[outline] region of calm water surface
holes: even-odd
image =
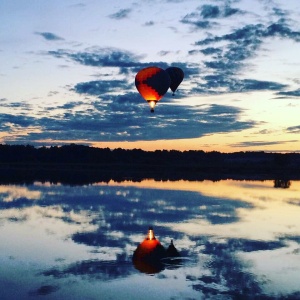
[[[37,182],[31,185],[0,185],[0,299],[173,299],[300,299],[300,182],[250,181],[163,181],[146,180],[141,182],[128,181],[103,183],[81,186],[70,186]],[[132,255],[138,244],[144,240],[149,226],[153,226],[157,238],[166,249],[173,239],[181,258],[162,261],[159,266],[135,266],[132,262]]]

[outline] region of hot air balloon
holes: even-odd
[[[166,71],[168,74],[171,80],[170,89],[171,89],[173,93],[172,95],[174,96],[175,94],[175,92],[178,87],[183,80],[184,76],[184,74],[183,70],[177,67],[170,67],[166,69]]]
[[[147,101],[150,106],[152,112],[154,112],[154,108],[156,104],[164,95],[167,91],[171,84],[171,80],[167,72],[162,69],[158,67],[152,66],[153,67],[148,67],[141,70],[136,74],[135,80],[135,84],[137,89],[143,98]]]
[[[171,240],[171,242],[169,246],[166,251],[166,256],[169,257],[179,257],[180,255],[178,251],[174,245],[173,240]]]
[[[142,243],[140,243],[134,252],[132,260],[135,267],[142,272],[150,274],[156,273],[161,271],[164,267],[161,261],[166,255],[166,250],[161,244],[158,239],[155,238],[153,228],[149,227],[147,236]]]

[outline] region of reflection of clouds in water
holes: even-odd
[[[4,211],[1,210],[0,219],[0,224],[6,221],[20,223],[27,221],[30,217],[30,214],[25,210],[15,209],[8,209]]]
[[[127,190],[117,190],[116,193],[117,196],[121,196],[126,197],[131,193]]]
[[[240,259],[251,262],[251,265],[248,270],[253,273],[255,272],[257,278],[265,279],[262,289],[266,294],[281,295],[280,299],[299,299],[300,293],[299,287],[300,273],[300,266],[299,253],[296,252],[299,248],[299,243],[289,241],[289,237],[287,237],[280,241],[284,245],[281,247],[276,247],[270,251],[263,251],[241,252],[239,254]],[[291,297],[284,298],[281,294],[286,294],[292,291]]]
[[[36,290],[33,290],[29,292],[29,296],[34,296],[32,297],[41,296],[45,296],[53,293],[57,291],[59,288],[58,286],[48,285],[44,285],[42,286]]]
[[[119,278],[124,278],[135,272],[134,271],[131,261],[126,261],[122,255],[118,255],[115,261],[95,260],[88,260],[80,261],[67,265],[53,268],[42,273],[45,276],[52,276],[55,278],[60,278],[72,275],[76,276],[80,276],[85,278],[89,280],[109,280]]]
[[[33,186],[41,187],[45,187],[52,188],[56,186],[62,186],[62,184],[60,183],[55,183],[55,184],[48,181],[44,182],[36,181],[33,184]]]
[[[179,273],[185,275],[185,280],[191,283],[193,289],[202,293],[208,298],[217,295],[228,297],[257,297],[263,294],[264,281],[255,275],[256,267],[250,257],[244,260],[243,255],[248,254],[259,257],[263,254],[283,249],[290,240],[299,244],[299,236],[293,235],[278,236],[278,232],[273,233],[276,238],[263,240],[243,236],[243,231],[236,231],[234,237],[224,234],[226,226],[232,226],[228,232],[245,227],[245,212],[251,217],[257,210],[253,203],[246,203],[242,195],[235,195],[239,200],[228,199],[216,195],[178,190],[140,189],[136,187],[84,186],[45,186],[41,185],[39,191],[42,196],[39,202],[25,201],[21,207],[17,201],[12,201],[9,208],[1,206],[7,221],[12,221],[13,217],[27,223],[37,218],[36,224],[43,223],[44,228],[51,228],[52,234],[69,243],[68,247],[83,247],[89,253],[85,256],[74,256],[72,261],[63,259],[60,261],[56,260],[52,266],[47,266],[42,273],[45,277],[61,279],[70,276],[77,276],[87,280],[110,280],[129,277],[137,272],[131,264],[131,255],[136,247],[145,237],[145,230],[150,225],[154,226],[157,237],[166,248],[172,238],[183,259]],[[166,281],[178,275],[171,267],[161,274]],[[290,255],[298,256],[298,246],[290,250]],[[210,232],[210,228],[216,228],[215,232]],[[266,231],[265,227],[261,226],[261,231]],[[255,217],[251,222],[258,222]],[[191,228],[194,221],[195,229]]]
[[[90,213],[92,212],[89,210],[82,210],[84,209],[75,210],[71,209],[73,208],[57,205],[51,206],[45,208],[40,211],[40,213],[43,217],[51,219],[52,218],[61,220],[66,223],[75,224],[80,225],[80,231],[89,231],[98,227],[103,219],[98,216],[103,216],[103,212],[100,210],[97,212]],[[96,225],[93,222],[97,216],[98,220],[100,219]]]
[[[202,236],[196,240],[197,245],[201,248],[200,252],[203,256],[200,258],[204,261],[202,266],[205,271],[203,275],[197,276],[188,275],[187,280],[191,281],[194,289],[203,292],[207,298],[212,297],[217,294],[221,294],[240,299],[253,299],[262,295],[262,287],[265,281],[256,276],[252,268],[252,261],[241,259],[239,254],[247,252],[260,253],[263,251],[280,249],[284,247],[284,243],[277,241],[269,242],[240,239],[218,239],[215,237],[209,237]]]
[[[3,202],[10,202],[15,201],[19,199],[38,200],[41,199],[42,192],[34,190],[29,190],[28,188],[20,186],[0,186],[0,198],[1,196]]]
[[[288,203],[293,205],[300,206],[300,199],[290,199],[288,202]]]

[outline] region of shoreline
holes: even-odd
[[[28,145],[0,145],[0,183],[45,181],[75,184],[87,184],[95,182],[107,182],[111,180],[121,181],[125,178],[130,178],[134,181],[140,181],[144,179],[167,180],[223,180],[227,179],[244,180],[300,180],[300,153],[285,153],[243,152],[228,153],[196,151],[186,151],[182,152],[174,150],[168,151],[144,151],[140,149],[129,150],[121,149],[97,148],[72,144],[59,147],[55,146],[50,148],[42,147],[38,148]]]
[[[0,184],[7,183],[31,183],[35,181],[59,183],[72,184],[90,184],[98,182],[109,182],[110,180],[119,181],[129,180],[134,181],[141,181],[145,179],[153,179],[159,181],[174,181],[179,180],[198,181],[209,180],[216,181],[229,179],[236,180],[281,180],[285,181],[292,180],[300,180],[300,173],[299,169],[286,167],[270,168],[263,168],[262,166],[252,165],[251,168],[238,168],[238,166],[229,168],[212,166],[207,166],[170,167],[155,165],[156,166],[123,164],[67,164],[15,163],[0,163]]]

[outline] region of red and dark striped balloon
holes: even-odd
[[[171,79],[166,71],[158,67],[152,66],[153,67],[148,67],[141,70],[136,74],[135,80],[135,84],[137,89],[141,95],[149,104],[151,108],[151,112],[154,112],[154,108],[157,102],[164,96],[171,84]]]

